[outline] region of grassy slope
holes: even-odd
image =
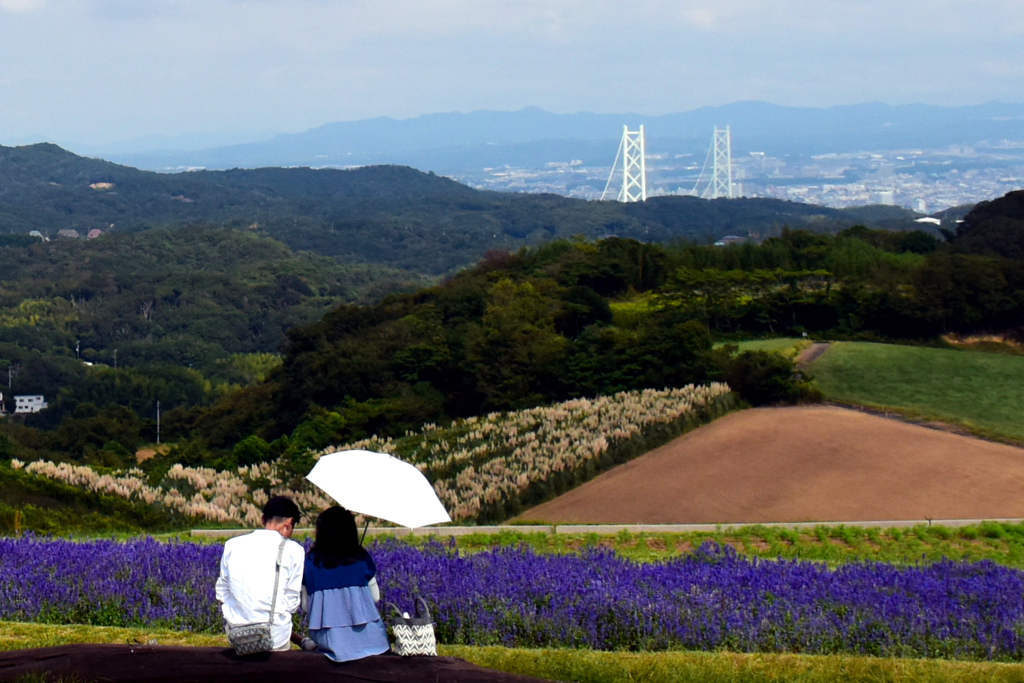
[[[752,340],[737,342],[738,352],[751,351],[772,351],[781,353],[789,357],[794,357],[803,349],[810,345],[810,341],[804,339],[794,338],[772,338],[768,339]]]
[[[599,652],[584,650],[539,650],[460,646],[441,646],[440,655],[459,657],[488,668],[553,680],[586,683],[650,682],[755,683],[797,680],[807,683],[858,682],[914,682],[1024,681],[1024,665],[839,656],[772,655],[761,654],[681,652],[644,653]],[[204,647],[226,647],[226,639],[221,635],[194,634],[161,630],[79,626],[57,626],[0,622],[0,651],[76,643],[146,643],[155,639],[159,644]]]
[[[721,341],[713,343],[715,348],[720,348],[727,345],[733,345],[738,347],[738,352],[749,351],[775,351],[788,355],[792,355],[811,344],[810,340],[792,337],[776,337],[771,338],[743,340],[744,341]]]
[[[810,370],[827,399],[900,412],[915,417],[938,420],[963,426],[980,435],[1024,443],[1024,357],[1014,355],[858,342],[838,342],[812,365]]]
[[[790,337],[758,339],[740,341],[716,342],[713,347],[717,349],[727,345],[732,345],[737,347],[736,353],[765,351],[777,353],[791,360],[796,361],[800,354],[814,343],[810,340]]]
[[[171,529],[186,520],[175,521],[163,513],[144,505],[127,501],[115,496],[95,494],[82,488],[11,469],[8,461],[0,459],[0,535],[15,534],[25,531],[55,535],[90,534],[108,534],[115,531],[125,532],[158,531]]]

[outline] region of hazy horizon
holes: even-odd
[[[783,105],[819,108],[876,101],[894,105],[918,103],[943,106],[1024,101],[1024,16],[1012,0],[989,0],[969,5],[949,0],[911,0],[895,6],[881,1],[739,0],[726,4],[709,0],[619,2],[563,0],[420,0],[297,0],[291,3],[245,0],[0,0],[0,145],[44,141],[93,148],[189,139],[199,146],[249,142],[332,123],[382,117],[405,119],[441,112],[512,111],[533,106],[555,113],[640,113],[653,116],[751,100]]]

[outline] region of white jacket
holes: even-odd
[[[276,558],[282,538],[281,534],[274,530],[260,529],[248,534],[230,539],[225,544],[220,566],[220,573],[216,583],[216,598],[222,605],[222,612],[226,623],[233,625],[267,622],[269,618],[275,577]],[[299,608],[304,562],[304,551],[298,543],[289,540],[284,545],[274,618],[273,635],[275,649],[285,648],[289,644],[292,628],[292,614]]]

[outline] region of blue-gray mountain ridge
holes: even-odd
[[[328,124],[302,133],[278,135],[264,141],[189,151],[160,150],[98,155],[142,169],[163,170],[200,167],[210,169],[247,168],[274,166],[346,167],[373,164],[401,164],[448,175],[489,166],[539,167],[554,159],[578,159],[588,164],[611,164],[624,126],[644,125],[649,149],[671,154],[705,154],[715,127],[731,126],[734,149],[740,153],[758,151],[773,155],[804,155],[915,148],[935,149],[956,145],[998,145],[1007,140],[1024,142],[1024,104],[991,103],[957,107],[871,103],[821,108],[788,107],[759,102],[742,102],[656,116],[636,114],[552,113],[533,107],[511,112],[437,113],[401,120],[386,117]]]

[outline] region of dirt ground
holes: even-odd
[[[821,522],[943,519],[1024,518],[1024,450],[829,405],[746,410],[733,413],[611,471],[558,498],[527,511],[518,519],[562,523],[603,523],[607,524]]]

